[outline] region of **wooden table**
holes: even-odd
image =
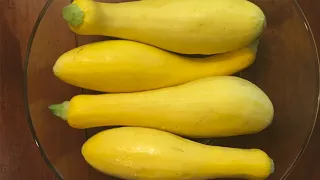
[[[45,180],[56,179],[55,175],[47,165],[41,156],[32,138],[25,115],[25,111],[23,103],[22,86],[23,88],[23,63],[28,39],[33,27],[34,23],[46,0],[0,0],[0,35],[1,39],[0,44],[0,180],[24,180],[22,179]],[[293,180],[320,180],[320,159],[315,156],[320,150],[320,123],[318,122],[313,136],[307,150],[289,178]],[[315,38],[320,48],[320,25],[319,23],[320,13],[319,9],[320,5],[320,0],[299,0],[299,1],[311,25]]]

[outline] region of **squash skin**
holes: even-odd
[[[255,179],[266,179],[273,171],[273,163],[266,153],[257,149],[239,149],[205,145],[191,141],[169,133],[153,129],[134,127],[124,127],[103,131],[89,139],[82,147],[82,153],[87,162],[92,166],[100,171],[123,179],[134,180],[201,180],[225,177],[237,177]]]
[[[98,35],[111,36],[140,42],[151,45],[174,52],[185,54],[213,54],[222,53],[235,50],[244,47],[259,37],[266,25],[266,19],[262,10],[254,4],[246,0],[201,0],[201,4],[198,0],[166,0],[138,1],[123,3],[107,3],[95,2],[91,0],[76,0],[72,3],[77,5],[85,13],[82,24],[78,26],[70,26],[71,30],[78,34],[87,35]]]
[[[178,85],[204,77],[222,75],[230,75],[244,69],[252,64],[255,60],[258,43],[257,41],[249,46],[227,53],[201,58],[191,58],[182,56],[172,53],[147,45],[141,43],[123,40],[115,40],[89,44],[74,49],[64,54],[58,59],[53,68],[54,74],[60,79],[72,85],[88,89],[105,92],[132,92],[148,90]]]
[[[259,132],[269,126],[273,119],[274,111],[272,103],[266,94],[256,86],[248,81],[237,77],[227,76],[217,76],[202,79],[178,86],[149,91],[130,93],[91,95],[79,95],[72,98],[69,104],[66,118],[69,125],[75,128],[82,129],[103,126],[138,126],[158,129],[189,137],[199,138],[212,137],[221,137],[248,134]]]

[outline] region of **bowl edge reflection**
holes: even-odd
[[[293,3],[298,12],[303,19],[304,21],[305,27],[308,32],[309,37],[312,42],[314,50],[316,54],[318,74],[317,79],[317,89],[318,93],[317,102],[315,113],[315,118],[309,134],[302,148],[295,159],[281,178],[280,180],[286,180],[293,171],[304,153],[306,150],[312,137],[319,114],[320,94],[319,88],[320,80],[320,76],[319,78],[320,72],[320,67],[319,69],[320,64],[319,55],[317,46],[312,30],[307,18],[297,0],[293,0]]]
[[[41,145],[38,138],[37,137],[36,132],[34,128],[32,120],[29,109],[28,92],[28,67],[30,54],[33,42],[35,36],[42,19],[46,13],[51,4],[52,4],[53,0],[47,0],[40,13],[37,18],[30,36],[28,42],[26,52],[26,58],[24,64],[24,71],[23,92],[26,117],[29,125],[30,130],[36,145],[41,155],[50,169],[54,172],[56,177],[61,180],[63,180],[63,177],[51,163],[49,159]]]

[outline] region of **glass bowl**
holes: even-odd
[[[248,69],[240,73],[241,76],[253,82],[266,92],[274,104],[275,112],[274,122],[270,127],[258,134],[235,137],[197,140],[203,143],[244,148],[259,148],[265,151],[275,160],[276,170],[268,179],[273,180],[286,179],[305,150],[313,130],[318,109],[319,85],[319,66],[317,52],[310,28],[301,10],[296,1],[284,0],[254,0],[256,4],[262,8],[266,15],[268,24],[260,39],[260,45],[256,62]],[[109,38],[96,36],[82,36],[76,35],[70,31],[61,14],[62,8],[71,2],[67,0],[48,0],[37,21],[29,42],[25,73],[25,97],[28,121],[37,146],[45,160],[60,179],[73,180],[95,180],[116,179],[102,174],[89,167],[82,157],[80,150],[83,143],[91,136],[103,128],[90,129],[85,131],[73,129],[64,122],[53,116],[47,108],[49,104],[59,103],[77,94],[93,92],[68,85],[54,77],[52,68],[57,58],[63,53],[80,45]]]

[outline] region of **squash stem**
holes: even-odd
[[[271,158],[271,174],[273,174],[275,170],[275,167],[274,162]]]
[[[67,119],[67,115],[69,107],[69,101],[66,101],[60,104],[56,104],[52,105],[49,106],[50,111],[55,115],[66,121]]]
[[[83,23],[84,17],[84,13],[77,4],[71,4],[63,8],[63,17],[68,23],[74,27],[78,27],[79,26]]]
[[[258,39],[254,41],[250,44],[248,46],[252,51],[256,53],[258,49],[259,43],[259,39]]]

